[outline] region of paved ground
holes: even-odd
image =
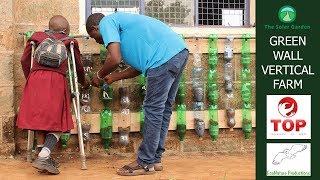
[[[41,174],[31,167],[31,164],[27,162],[21,157],[16,157],[16,159],[0,159],[0,179],[17,180],[31,179],[29,180],[44,179],[48,180],[53,179],[65,180],[74,179],[92,179],[96,180],[101,179],[166,179],[174,180],[179,179],[188,179],[192,180],[197,179],[205,179],[230,180],[235,179],[240,180],[255,179],[255,154],[246,154],[244,155],[232,155],[196,156],[184,157],[170,156],[164,157],[163,163],[164,167],[164,170],[153,175],[130,177],[124,177],[116,175],[116,169],[134,160],[135,158],[106,156],[99,157],[89,156],[87,159],[88,170],[80,170],[80,164],[77,158],[58,158],[61,163],[60,171],[60,175],[53,175]]]

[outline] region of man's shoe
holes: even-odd
[[[55,175],[60,173],[58,169],[54,166],[53,165],[51,160],[49,159],[51,158],[45,159],[41,158],[37,158],[32,164],[33,167],[37,169],[41,172],[47,171],[52,174],[56,174]]]

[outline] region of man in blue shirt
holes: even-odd
[[[165,141],[169,125],[172,112],[172,107],[177,91],[181,75],[186,65],[189,53],[186,45],[182,38],[169,27],[160,21],[150,17],[140,15],[121,13],[115,13],[105,17],[102,13],[97,13],[89,16],[87,20],[86,27],[88,34],[95,39],[97,43],[105,45],[109,51],[103,66],[92,79],[92,84],[97,87],[101,86],[103,80],[110,84],[118,80],[136,77],[142,73],[147,77],[146,94],[143,106],[145,117],[143,140],[139,148],[137,160],[123,167],[116,172],[120,175],[134,175],[153,174],[157,170],[162,170],[161,158],[162,154],[165,150]],[[122,60],[132,67],[120,72],[114,72],[120,63]]]

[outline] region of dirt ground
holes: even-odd
[[[138,176],[132,177],[124,177],[116,175],[116,170],[126,164],[134,160],[134,156],[130,158],[126,157],[102,156],[101,157],[91,156],[87,157],[87,162],[88,170],[80,170],[80,164],[79,159],[74,157],[62,158],[56,157],[61,164],[59,175],[39,174],[36,169],[32,168],[30,163],[25,161],[24,157],[15,157],[15,159],[0,159],[0,180],[21,180],[28,179],[32,180],[43,179],[49,180],[54,179],[64,180],[79,179],[130,179],[168,179],[172,180],[183,179],[188,179],[192,180],[197,179],[230,180],[234,179],[241,180],[255,179],[255,154],[246,154],[244,155],[222,155],[204,156],[194,155],[178,157],[176,156],[167,156],[163,158],[163,162],[164,170],[153,175]]]

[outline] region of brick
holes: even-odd
[[[12,87],[0,87],[0,115],[6,115],[13,114],[13,110],[14,104],[13,105],[14,93],[14,88]]]

